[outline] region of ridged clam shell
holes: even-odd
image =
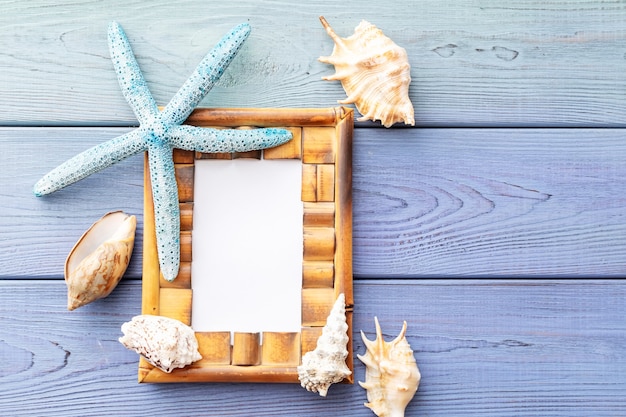
[[[387,128],[400,121],[408,125],[414,125],[414,109],[409,97],[410,67],[406,50],[396,44],[374,25],[364,20],[355,28],[354,34],[347,38],[339,37],[324,18],[320,17],[322,24],[335,43],[332,55],[320,57],[319,61],[334,65],[336,72],[333,76],[323,77],[324,80],[339,80],[348,96],[345,100],[339,100],[341,104],[354,104],[362,116],[356,120],[379,120]]]
[[[356,355],[366,366],[366,382],[358,382],[367,392],[368,403],[363,404],[372,410],[378,417],[403,417],[405,410],[418,388],[421,377],[413,352],[405,336],[407,327],[406,320],[399,335],[392,342],[385,342],[382,336],[382,332],[377,318],[375,318],[376,334],[376,339],[372,342],[366,338],[363,332],[361,332],[363,341],[367,349],[365,355]]]
[[[65,268],[65,279],[68,290],[68,310],[72,310],[109,295],[121,279],[130,261],[134,243],[136,224],[136,217],[126,214],[121,211],[114,211],[106,214],[89,228],[77,242],[66,259]]]
[[[305,354],[302,359],[302,363],[297,369],[301,386],[311,392],[317,392],[321,396],[325,397],[331,384],[341,381],[352,373],[345,362],[348,355],[347,346],[349,339],[347,334],[348,326],[346,322],[345,307],[345,294],[340,294],[335,302],[322,331],[322,335],[318,339],[316,349]]]
[[[192,328],[177,320],[163,316],[143,315],[138,315],[122,325],[121,329],[124,334],[119,340],[125,347],[138,353],[154,366],[168,373],[177,368],[182,368],[202,358],[198,350],[198,343]]]

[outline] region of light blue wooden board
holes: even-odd
[[[576,417],[623,415],[626,410],[626,322],[623,318],[626,299],[626,282],[619,280],[606,281],[446,280],[408,280],[355,283],[354,353],[365,353],[358,331],[363,330],[368,338],[374,338],[373,315],[379,316],[385,339],[390,341],[400,330],[403,319],[409,323],[407,335],[422,374],[422,385],[407,410],[407,416],[561,416]],[[141,415],[166,416],[212,415],[373,416],[363,405],[366,393],[357,385],[333,385],[326,399],[306,391],[296,384],[208,384],[148,385],[136,383],[137,355],[118,344],[121,324],[140,312],[140,282],[124,282],[109,297],[72,312],[65,311],[65,285],[58,281],[0,281],[0,377],[0,414],[7,416],[118,416]],[[355,363],[355,380],[364,380],[364,367],[357,359]]]
[[[623,126],[626,119],[626,35],[626,6],[622,2],[586,1],[522,0],[511,4],[500,1],[400,1],[371,2],[318,0],[304,3],[297,1],[259,2],[251,0],[222,2],[184,1],[155,1],[148,4],[139,0],[89,1],[78,2],[39,0],[27,2],[9,1],[0,2],[0,70],[3,80],[0,84],[0,125],[128,125],[136,122],[118,89],[106,42],[106,27],[111,20],[117,20],[125,27],[150,87],[158,103],[164,106],[205,54],[229,28],[246,20],[253,26],[252,35],[224,77],[202,103],[208,107],[329,107],[346,96],[338,82],[322,82],[321,77],[334,73],[331,66],[316,61],[320,55],[330,55],[333,45],[317,19],[324,14],[341,36],[348,37],[362,18],[373,22],[409,53],[413,82],[409,93],[416,108],[416,121],[423,126]]]
[[[397,129],[383,132],[377,129],[357,129],[355,133],[354,160],[354,270],[357,277],[415,277],[626,276],[626,201],[623,196],[626,176],[626,143],[620,130],[592,129]],[[65,258],[76,241],[89,226],[106,212],[121,209],[140,218],[135,253],[126,277],[141,277],[142,212],[143,208],[142,157],[138,155],[52,195],[39,199],[31,194],[32,185],[49,170],[78,152],[127,130],[123,129],[0,128],[0,142],[4,146],[0,176],[0,250],[1,278],[61,278]]]

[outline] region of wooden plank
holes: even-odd
[[[374,338],[373,317],[378,315],[386,341],[396,336],[404,319],[408,322],[407,337],[423,374],[420,389],[407,410],[407,416],[479,416],[483,417],[557,415],[576,417],[622,414],[626,407],[624,370],[626,366],[626,280],[538,281],[534,280],[405,280],[355,283],[355,298],[360,301],[354,313],[354,354],[362,354],[365,350],[358,331],[363,330],[368,338]],[[59,281],[0,281],[0,355],[5,359],[0,365],[3,389],[0,395],[0,411],[14,417],[29,416],[144,415],[147,411],[153,416],[210,414],[239,416],[260,415],[323,415],[366,416],[371,412],[363,407],[366,392],[357,385],[333,385],[324,400],[294,384],[237,384],[137,385],[136,378],[138,355],[123,348],[117,341],[121,324],[140,312],[141,292],[139,282],[124,282],[108,297],[71,312],[65,310],[65,288]],[[355,381],[364,381],[364,365],[355,359]]]
[[[301,330],[301,351],[302,355],[303,355],[310,351],[314,350],[317,346],[317,342],[322,333],[323,327],[319,326],[320,327],[303,327]]]
[[[335,301],[335,296],[333,288],[303,288],[302,293],[302,323],[303,327],[324,326]]]
[[[383,145],[379,136],[360,141],[361,130],[357,135],[353,174],[354,192],[354,273],[372,276],[476,276],[615,276],[626,276],[626,221],[626,202],[623,197],[623,185],[626,179],[626,144],[620,131],[523,129],[519,131],[493,129],[487,130],[425,129],[416,134],[406,130],[400,132]]]
[[[620,129],[395,129],[383,132],[376,129],[357,129],[355,133],[353,181],[354,212],[353,257],[354,272],[357,277],[430,277],[607,276],[619,277],[626,275],[626,202],[622,195],[626,178],[626,143]],[[32,186],[46,172],[78,152],[128,130],[124,129],[54,128],[1,128],[0,133],[4,164],[0,176],[0,265],[2,278],[62,278],[63,262],[75,242],[92,223],[106,212],[120,209],[138,216],[138,228],[134,253],[126,277],[141,278],[141,248],[143,237],[142,156],[135,156],[49,196],[37,198],[32,195]]]
[[[2,268],[1,277],[29,276],[43,278],[62,276],[64,260],[76,241],[93,222],[109,211],[120,210],[137,216],[138,224],[133,255],[125,276],[141,277],[143,229],[143,154],[139,154],[53,194],[38,198],[33,196],[32,189],[36,181],[50,170],[81,151],[128,131],[128,129],[32,129],[4,128],[0,131],[0,141],[3,147],[3,168],[0,173],[0,264]]]
[[[414,6],[400,0],[373,3],[356,9],[348,4],[327,0],[274,2],[259,9],[257,0],[238,1],[235,13],[230,3],[212,4],[210,13],[203,13],[204,4],[190,1],[176,7],[164,0],[153,1],[149,13],[137,2],[111,0],[104,9],[96,0],[49,5],[48,1],[13,2],[4,7],[0,22],[6,34],[0,41],[3,57],[0,63],[4,81],[0,86],[0,124],[137,124],[134,115],[120,93],[107,46],[106,33],[108,22],[117,17],[125,29],[157,104],[165,105],[213,45],[234,25],[248,21],[253,28],[250,39],[202,104],[213,107],[327,107],[346,96],[339,83],[320,80],[334,73],[332,66],[318,62],[317,57],[330,54],[334,46],[317,19],[322,11],[337,33],[347,38],[362,19],[370,20],[407,51],[412,69],[410,94],[415,107],[417,123],[423,126],[584,125],[624,125],[626,120],[625,93],[626,77],[622,54],[626,16],[620,2],[589,1],[521,0],[509,5],[493,0],[478,4],[474,2],[427,2]],[[287,18],[289,26],[280,25]]]
[[[231,361],[231,333],[227,331],[225,332],[196,332],[196,337],[199,343],[199,351],[202,356],[202,359],[199,364],[200,365],[212,364],[213,365],[230,365]]]
[[[313,164],[302,164],[302,184],[301,197],[302,201],[307,202],[317,202],[317,165]]]
[[[193,202],[194,198],[193,193],[194,189],[193,185],[194,177],[194,164],[177,164],[175,167],[176,179],[179,192],[179,202],[184,203]]]
[[[191,289],[191,270],[192,262],[180,262],[179,272],[174,281],[167,281],[160,273],[159,286],[161,288],[176,288]]]
[[[306,164],[334,164],[336,156],[336,128],[332,127],[315,127],[304,127],[302,134],[303,138],[302,161]]]
[[[292,135],[292,139],[284,144],[271,148],[263,150],[263,158],[268,160],[279,159],[302,159],[302,127],[287,127],[286,129],[290,131]]]
[[[254,333],[234,332],[231,364],[234,365],[248,366],[253,365],[259,365],[261,360],[260,343],[260,333]]]
[[[330,202],[304,202],[304,209],[303,220],[304,226],[319,227],[334,227],[335,223],[335,210],[334,203]]]
[[[191,289],[179,288],[161,288],[159,292],[159,314],[163,316],[169,317],[180,321],[187,325],[191,325],[192,309],[192,298],[193,294]]]
[[[302,288],[333,288],[334,278],[334,265],[333,261],[308,261],[304,260],[303,265]]]
[[[304,261],[332,261],[335,254],[335,231],[333,228],[315,227],[305,227],[303,229],[303,257]]]
[[[265,365],[299,366],[301,357],[301,350],[300,333],[268,332],[263,332],[262,358],[261,363]]]
[[[180,203],[180,223],[181,231],[189,231],[193,230],[193,205],[192,201],[187,203]]]
[[[144,152],[143,158],[144,160],[144,181],[143,194],[144,208],[143,217],[146,221],[147,225],[144,230],[145,234],[142,251],[143,256],[142,275],[142,314],[149,315],[164,315],[161,311],[160,306],[161,296],[157,276],[164,280],[158,268],[153,267],[158,263],[158,255],[156,247],[156,232],[154,218],[154,200],[152,194],[151,178],[147,170],[149,165],[149,159],[148,154]]]

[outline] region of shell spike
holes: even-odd
[[[405,321],[404,320],[402,329],[400,333],[391,343],[395,345],[402,341],[405,337],[406,332],[407,328],[407,322]]]
[[[368,352],[375,352],[376,350],[376,341],[367,339],[364,332],[362,330],[361,333],[362,339]]]
[[[336,101],[340,104],[351,104],[355,103],[356,100],[352,98],[348,97],[348,98],[341,100]],[[362,121],[364,120],[359,120]],[[365,120],[367,120],[366,118]]]
[[[369,383],[358,381],[360,382],[358,382],[361,387],[365,389],[369,389],[373,387],[373,385],[371,384],[367,384]]]
[[[379,322],[378,318],[375,316],[375,320],[376,336],[377,347],[379,352],[383,352],[385,343],[384,339],[382,335],[382,331]]]
[[[328,34],[333,40],[337,46],[339,48],[343,49],[347,49],[345,43],[344,43],[342,38],[337,35],[324,17],[325,16],[320,16],[319,18],[323,26]]]

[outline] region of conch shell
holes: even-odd
[[[355,33],[347,38],[340,38],[328,24],[324,17],[320,17],[322,24],[335,43],[332,56],[320,57],[319,61],[335,65],[336,74],[322,78],[326,80],[340,80],[348,97],[338,102],[342,104],[354,104],[362,115],[357,121],[378,120],[387,128],[400,121],[408,125],[414,125],[414,110],[408,94],[410,80],[410,66],[406,50],[396,44],[374,25],[364,20],[355,28]]]
[[[347,346],[349,339],[347,334],[348,326],[346,322],[345,307],[345,294],[340,294],[335,302],[320,336],[315,350],[306,353],[302,359],[302,363],[297,369],[301,386],[312,392],[318,392],[320,396],[325,397],[331,384],[339,382],[352,373],[345,362],[348,355]]]
[[[65,264],[65,279],[68,289],[68,310],[72,310],[109,295],[121,279],[129,263],[132,253],[134,243],[136,224],[136,217],[119,211],[115,211],[106,214],[89,228],[77,242],[67,257]]]
[[[202,358],[198,350],[198,343],[193,329],[178,320],[162,316],[146,315],[138,315],[122,325],[121,329],[124,334],[119,340],[125,347],[138,353],[154,366],[168,373],[177,368],[182,368]]]
[[[418,388],[421,377],[413,352],[405,336],[407,325],[406,320],[399,335],[391,342],[384,341],[378,320],[375,316],[376,338],[373,342],[366,338],[363,332],[361,332],[363,341],[367,349],[366,355],[356,355],[366,366],[366,382],[358,382],[367,392],[367,398],[369,402],[364,405],[372,410],[378,417],[403,417],[405,409],[413,397]]]

